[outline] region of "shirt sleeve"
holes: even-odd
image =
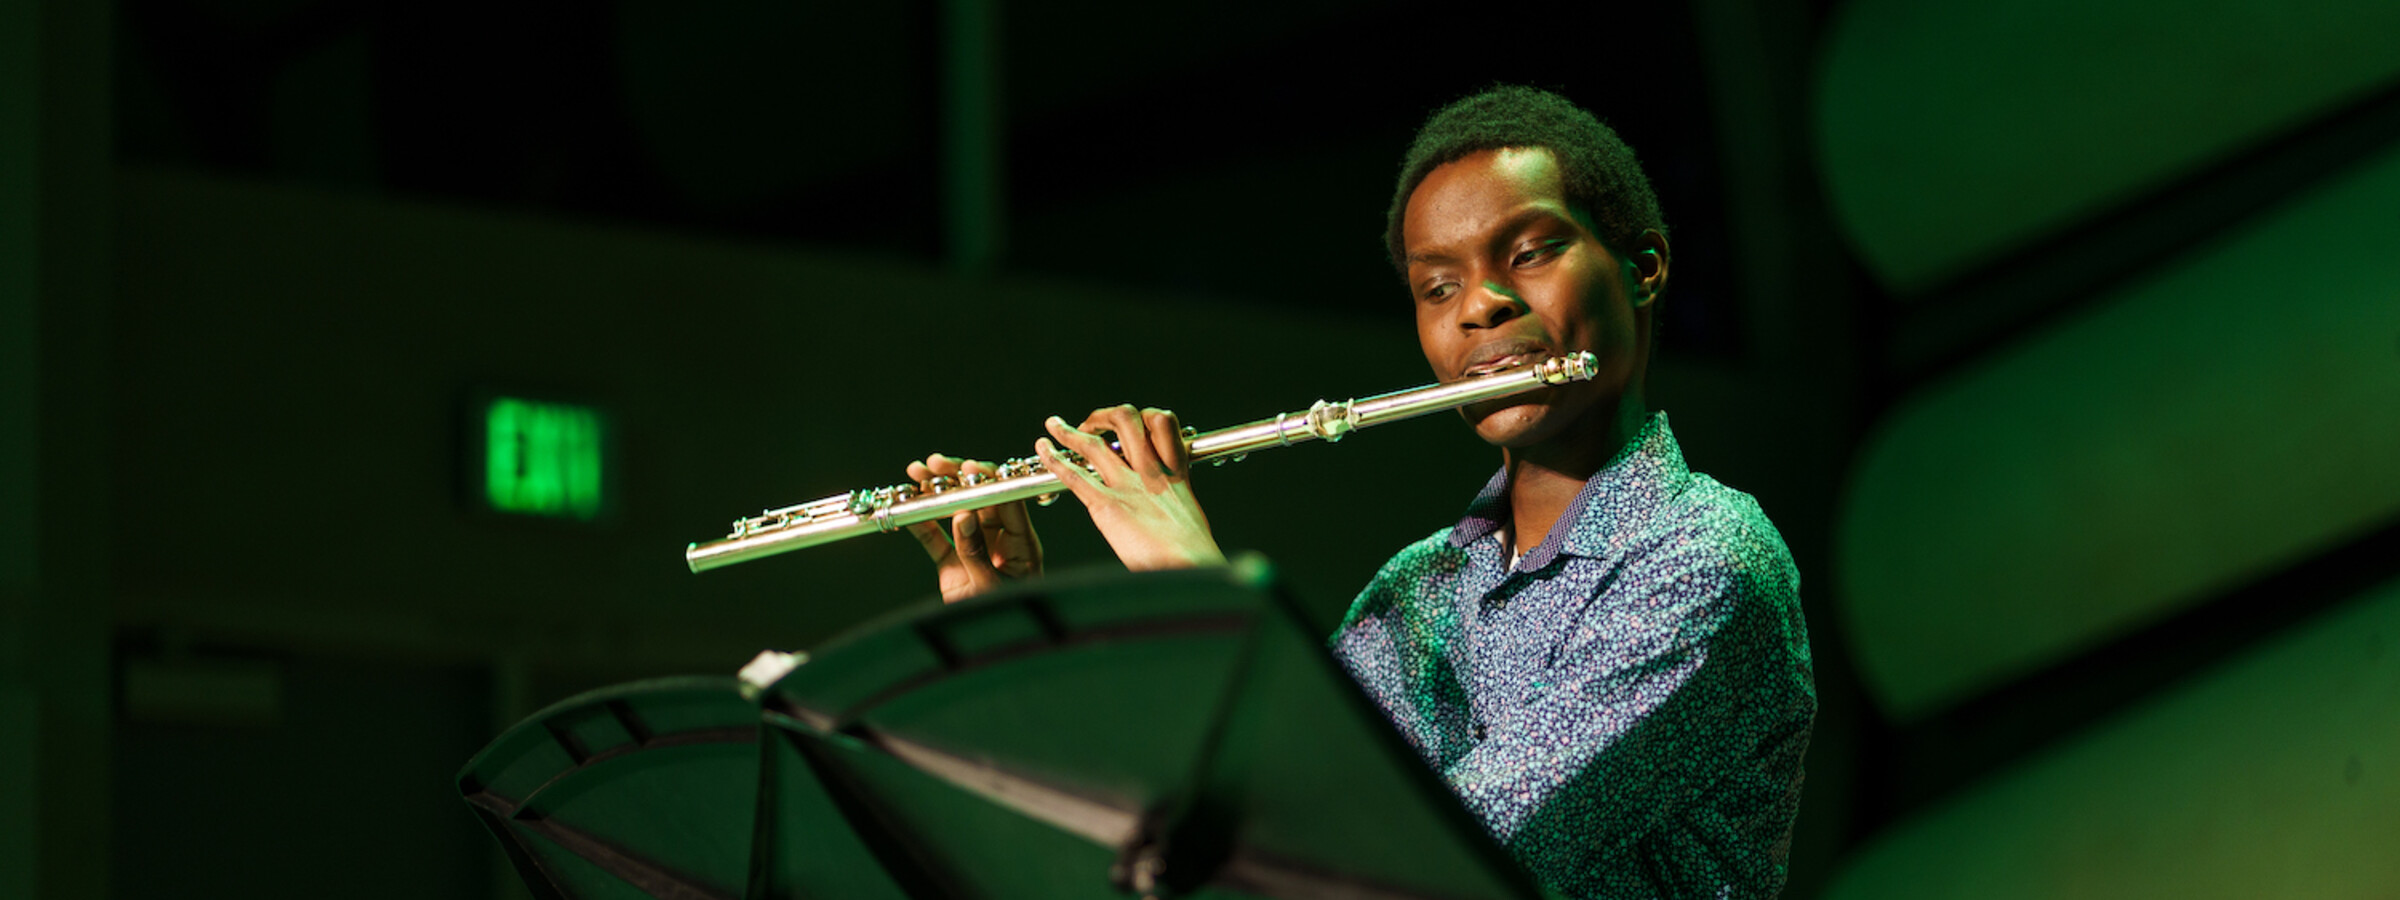
[[[1515,854],[1549,884],[1574,884],[1668,821],[1692,811],[1713,786],[1746,769],[1770,764],[1776,744],[1788,744],[1795,713],[1803,733],[1814,703],[1796,605],[1797,575],[1779,539],[1737,526],[1674,528],[1606,584],[1575,621],[1539,691],[1509,711],[1490,715],[1487,737],[1443,772],[1458,794]]]
[[[1465,565],[1464,554],[1447,544],[1447,529],[1406,549],[1388,562],[1354,603],[1340,628],[1327,640],[1330,652],[1414,749],[1437,767],[1442,743],[1432,728],[1437,712],[1421,708],[1416,695],[1433,683],[1452,683],[1443,660],[1439,658],[1440,634],[1455,627],[1455,614],[1447,596],[1456,572]]]

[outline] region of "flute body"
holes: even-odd
[[[936,478],[931,490],[921,492],[913,483],[852,492],[737,519],[727,537],[688,545],[686,563],[694,573],[871,533],[895,531],[910,524],[948,518],[958,512],[1055,495],[1066,488],[1036,457],[1021,457],[1001,463],[995,476],[972,477],[958,483]],[[1308,409],[1196,435],[1187,432],[1190,461],[1223,464],[1255,451],[1317,440],[1335,442],[1353,430],[1590,378],[1596,374],[1596,356],[1582,351],[1486,375],[1338,403],[1318,401]],[[1061,447],[1060,453],[1072,463],[1082,461]]]

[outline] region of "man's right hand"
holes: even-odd
[[[939,522],[923,522],[906,526],[936,564],[943,601],[955,602],[996,588],[1006,580],[1036,575],[1042,571],[1042,549],[1022,501],[955,513],[946,529]],[[936,453],[907,467],[909,477],[923,492],[933,477],[958,478],[961,474],[993,475],[996,468],[988,462],[955,458]]]
[[[1192,491],[1189,452],[1178,417],[1172,411],[1123,405],[1095,410],[1077,427],[1053,415],[1045,424],[1051,436],[1036,441],[1036,456],[1086,507],[1098,529],[1127,568],[1138,571],[1224,564],[1225,558]],[[1069,463],[1056,453],[1062,447],[1078,454],[1089,467]],[[1114,434],[1118,448],[1111,449],[1106,434]]]

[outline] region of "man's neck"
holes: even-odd
[[[1649,413],[1638,395],[1629,395],[1610,413],[1591,416],[1551,439],[1529,447],[1504,449],[1511,517],[1509,537],[1515,553],[1520,555],[1541,544],[1581,491],[1587,481],[1619,453],[1639,432]]]

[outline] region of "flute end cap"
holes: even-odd
[[[1596,354],[1590,351],[1579,351],[1546,361],[1543,381],[1554,385],[1577,381],[1586,381],[1595,377],[1598,371]]]

